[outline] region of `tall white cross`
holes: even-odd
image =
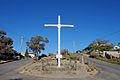
[[[58,67],[60,67],[60,58],[62,58],[61,52],[60,49],[60,35],[61,27],[74,27],[74,25],[70,25],[62,24],[60,22],[60,16],[58,16],[58,24],[46,24],[43,26],[50,27],[57,27],[58,29],[58,55],[57,53],[56,58],[58,58]]]

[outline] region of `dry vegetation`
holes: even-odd
[[[96,68],[91,66],[88,65],[90,64],[82,64],[78,61],[80,60],[65,60],[67,59],[61,60],[61,68],[58,68],[57,65],[57,61],[52,59],[54,58],[52,57],[53,58],[49,57],[45,57],[38,61],[34,61],[25,66],[20,69],[19,68],[19,73],[21,73],[27,75],[31,75],[41,77],[49,77],[60,78],[62,75],[62,78],[78,78],[92,76],[96,74],[97,72]]]

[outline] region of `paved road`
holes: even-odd
[[[96,77],[99,77],[103,79],[104,80],[120,80],[120,65],[108,63],[103,61],[98,60],[89,58],[85,58],[85,61],[87,61],[96,66],[99,68],[101,69],[99,70],[101,70],[99,74],[96,75]]]
[[[23,66],[29,63],[32,59],[26,58],[28,59],[24,59],[17,61],[9,62],[4,64],[0,64],[0,80],[21,80],[23,79],[18,76],[22,76],[18,74],[15,70],[21,67],[22,66]]]
[[[4,64],[0,64],[0,76],[5,75],[5,74],[14,70],[21,67],[22,66],[30,62],[32,60],[28,58],[29,59],[24,59],[17,61],[9,62]]]

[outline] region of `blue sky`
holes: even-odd
[[[25,38],[23,42],[23,53],[25,50],[26,46],[26,42],[28,39],[29,41],[31,36],[37,36],[39,35],[44,37],[48,37],[49,41],[49,42],[46,46],[46,50],[41,53],[50,53],[54,52],[54,54],[57,50],[57,28],[45,28],[44,25],[46,23],[57,23],[57,16],[61,14],[61,23],[66,24],[72,24],[76,27],[72,28],[62,28],[61,35],[61,49],[67,48],[71,51],[76,51],[76,50],[85,48],[89,43],[97,38],[103,38],[109,40],[113,43],[120,41],[120,35],[119,37],[120,31],[120,1],[118,0],[0,0],[0,29],[1,29],[5,30],[8,34],[7,36],[11,37],[14,41],[13,47],[19,52],[21,50],[19,49],[20,43],[20,37],[24,34]],[[73,43],[74,41],[75,45],[73,47]]]

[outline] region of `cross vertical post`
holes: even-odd
[[[50,27],[57,27],[58,29],[58,55],[57,53],[56,58],[58,58],[58,67],[60,67],[60,58],[62,58],[61,52],[60,49],[60,45],[61,47],[60,42],[60,37],[61,27],[74,27],[74,25],[67,25],[61,24],[60,20],[61,22],[60,17],[59,15],[58,17],[58,24],[46,24],[43,26]]]

